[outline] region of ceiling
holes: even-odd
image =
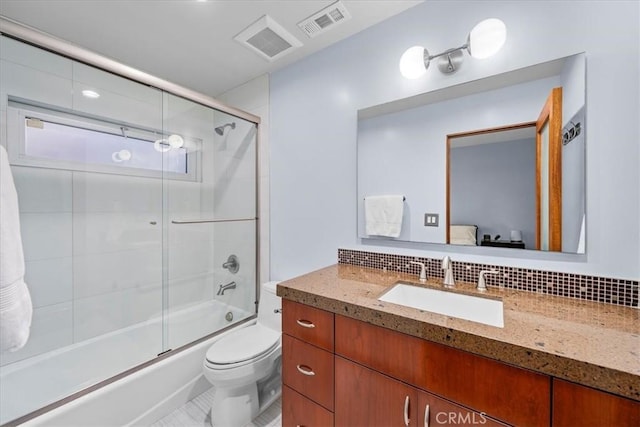
[[[332,4],[335,0],[212,0],[206,1],[186,0],[0,0],[0,14],[145,72],[214,97],[262,74],[272,72],[422,2],[403,0],[341,0],[352,17],[313,38],[309,38],[298,28],[297,23]],[[303,46],[270,63],[232,38],[266,13],[302,42]]]

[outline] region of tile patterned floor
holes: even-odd
[[[151,425],[151,427],[211,427],[209,412],[215,389],[211,388],[168,415]],[[264,412],[246,427],[281,427],[281,398],[279,398]]]

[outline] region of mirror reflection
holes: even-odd
[[[580,54],[424,95],[420,104],[414,98],[359,111],[358,138],[358,230],[360,239],[441,243],[475,246],[577,253],[585,253],[585,159],[584,155],[585,65],[584,55]],[[382,213],[373,210],[381,196],[388,196],[384,203],[401,200],[400,206],[388,204]],[[392,223],[393,234],[373,230],[385,230],[389,227],[371,227],[372,221]]]

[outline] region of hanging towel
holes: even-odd
[[[383,196],[371,196],[365,197],[364,203],[366,231],[366,234],[372,236],[399,237],[401,231],[404,205],[404,197],[401,195],[387,195]]]
[[[17,193],[14,184],[5,148],[0,145],[0,352],[15,351],[23,347],[26,343],[29,337],[32,315],[32,303],[28,289],[24,281],[25,267],[20,227]]]

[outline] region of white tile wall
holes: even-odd
[[[35,308],[33,314],[30,336],[29,340],[23,348],[15,352],[10,353],[6,352],[0,354],[0,365],[4,366],[10,363],[63,347],[72,343],[72,303],[68,301],[64,303]]]
[[[259,193],[260,206],[259,210],[260,226],[260,282],[270,280],[270,166],[269,131],[270,117],[269,102],[270,104],[269,75],[265,74],[218,96],[221,101],[261,117],[260,131],[258,145],[260,163],[259,164]]]
[[[73,257],[65,257],[63,258],[58,258],[35,261],[29,261],[25,263],[26,270],[25,279],[31,295],[32,301],[34,307],[41,307],[68,302],[72,301],[73,284],[72,279]]]
[[[20,217],[24,252],[26,261],[30,261],[51,259],[63,257],[70,257],[72,253],[72,213],[22,213]]]
[[[124,289],[84,298],[76,297],[74,301],[73,319],[74,331],[74,342],[78,342],[160,316],[162,312],[162,291],[161,282],[154,285],[144,287]]]
[[[48,169],[17,166],[12,166],[11,168],[15,184],[19,199],[20,212],[40,213],[51,212],[63,213],[61,212],[71,212],[72,208],[72,189],[71,185],[72,175],[70,171]]]
[[[66,59],[37,48],[29,46],[5,37],[0,37],[0,105],[2,109],[6,108],[8,95],[29,99],[63,107],[70,108],[72,92],[71,75],[71,60]]]
[[[74,299],[145,287],[162,283],[162,249],[160,245],[154,249],[145,248],[140,250],[124,251],[75,256],[73,273]]]
[[[162,130],[162,94],[160,90],[125,79],[107,72],[73,61],[73,108],[79,111],[130,123],[140,126],[158,130]],[[90,89],[98,92],[101,96],[96,99],[86,98],[80,93],[85,89]]]
[[[160,222],[162,210],[162,179],[146,178],[107,174],[74,172],[73,185],[73,212],[111,212],[144,213],[157,216],[149,217]]]
[[[162,245],[162,220],[157,221],[156,225],[151,223],[159,216],[155,213],[129,213],[125,212],[107,213],[88,212],[90,213],[75,212],[73,218],[73,255],[97,254],[149,249],[150,250],[156,249]]]

